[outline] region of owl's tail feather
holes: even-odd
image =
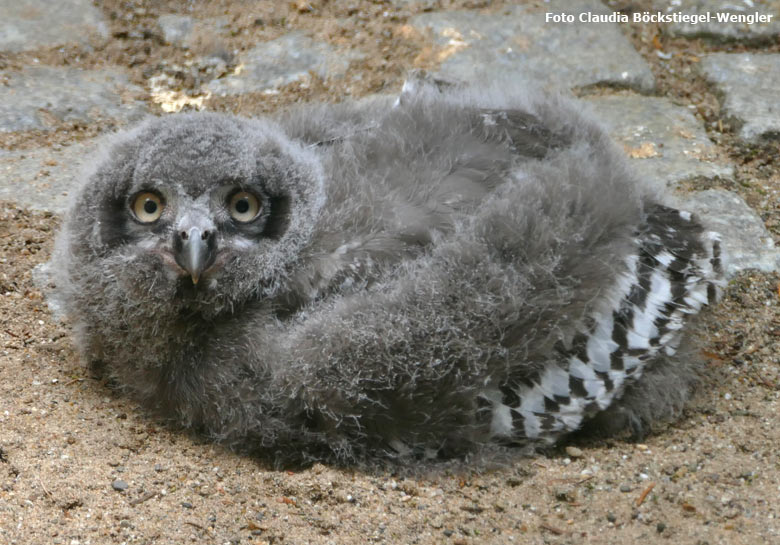
[[[606,295],[590,317],[585,328],[574,336],[569,347],[559,343],[557,360],[544,366],[535,378],[520,384],[508,383],[480,393],[481,403],[492,408],[491,435],[501,442],[552,444],[564,434],[579,429],[585,420],[606,409],[622,396],[625,389],[639,379],[648,364],[659,357],[674,358],[682,337],[682,332],[690,316],[698,313],[703,306],[717,300],[723,283],[723,260],[719,235],[706,231],[690,213],[654,204],[648,212],[646,220],[636,235],[636,252],[627,259],[612,293]]]

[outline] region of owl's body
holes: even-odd
[[[152,411],[239,450],[260,453],[283,463],[320,459],[348,462],[370,456],[459,455],[485,444],[550,444],[596,417],[609,427],[640,426],[678,410],[695,378],[694,364],[678,351],[687,320],[716,295],[721,268],[717,239],[688,214],[663,206],[657,193],[634,178],[603,132],[564,99],[543,99],[528,90],[456,89],[444,93],[424,87],[394,105],[391,99],[297,109],[270,122],[210,114],[182,115],[153,120],[116,137],[76,199],[58,243],[55,260],[63,275],[56,281],[83,356]]]

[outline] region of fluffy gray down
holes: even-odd
[[[299,107],[271,119],[246,119],[202,112],[155,118],[114,136],[94,161],[66,219],[53,256],[57,296],[66,309],[81,356],[94,369],[162,419],[239,450],[285,465],[321,460],[343,464],[389,459],[462,457],[491,448],[546,446],[593,422],[613,433],[627,427],[636,433],[680,410],[697,378],[697,359],[685,342],[692,317],[717,297],[723,269],[718,238],[687,212],[664,206],[665,195],[635,177],[601,128],[576,103],[523,88],[481,87],[441,89],[424,83],[406,88],[400,98]]]

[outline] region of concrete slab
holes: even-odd
[[[9,52],[16,52],[73,43],[88,43],[89,36],[93,34],[102,37],[108,37],[108,28],[100,10],[96,8],[91,0],[12,0],[0,2],[0,51]]]
[[[146,93],[143,89],[130,83],[125,75],[119,71],[110,69],[96,70],[42,66],[31,66],[20,72],[8,73],[8,85],[0,88],[0,133],[36,129],[46,130],[60,122],[78,121],[86,123],[108,118],[127,122],[142,117],[147,111],[145,103],[135,98]]]
[[[733,165],[719,158],[716,147],[708,138],[703,126],[688,109],[674,104],[669,99],[633,95],[629,96],[606,96],[590,98],[587,102],[592,105],[598,118],[606,124],[612,137],[626,152],[632,164],[641,175],[666,185],[674,185],[685,180],[698,179],[733,179],[734,173]]]
[[[511,7],[492,13],[465,11],[426,13],[413,18],[410,23],[421,30],[430,29],[438,48],[436,59],[439,63],[437,76],[468,82],[482,79],[511,81],[515,78],[534,81],[562,88],[569,88],[601,84],[632,88],[644,92],[651,92],[654,87],[654,79],[648,65],[636,51],[617,23],[579,23],[579,13],[606,16],[613,12],[599,2],[593,0],[555,1]],[[574,23],[547,22],[547,14],[566,14],[574,17]]]
[[[739,126],[739,137],[746,143],[756,143],[763,140],[780,138],[780,54],[745,54],[715,53],[706,56],[701,63],[701,67],[707,79],[715,85],[716,89],[722,97],[722,103],[725,115]]]
[[[293,32],[277,39],[256,45],[242,60],[239,67],[234,74],[221,79],[214,80],[207,86],[211,91],[219,95],[234,95],[249,92],[258,92],[279,87],[297,81],[306,81],[311,71],[323,78],[345,76],[351,60],[363,57],[359,52],[339,50],[327,43],[314,40],[300,32]]]

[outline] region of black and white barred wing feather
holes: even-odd
[[[626,259],[625,268],[588,320],[586,329],[575,334],[569,347],[557,343],[558,360],[545,367],[536,377],[517,383],[508,382],[498,388],[484,391],[480,396],[482,406],[492,411],[491,433],[495,438],[514,443],[538,442],[552,444],[563,434],[579,429],[585,420],[606,409],[624,392],[625,388],[640,378],[647,364],[660,355],[673,356],[677,350],[688,315],[694,315],[706,304],[715,302],[719,294],[723,269],[719,235],[708,231],[688,212],[655,204],[648,213],[646,222],[636,235],[636,251]]]

